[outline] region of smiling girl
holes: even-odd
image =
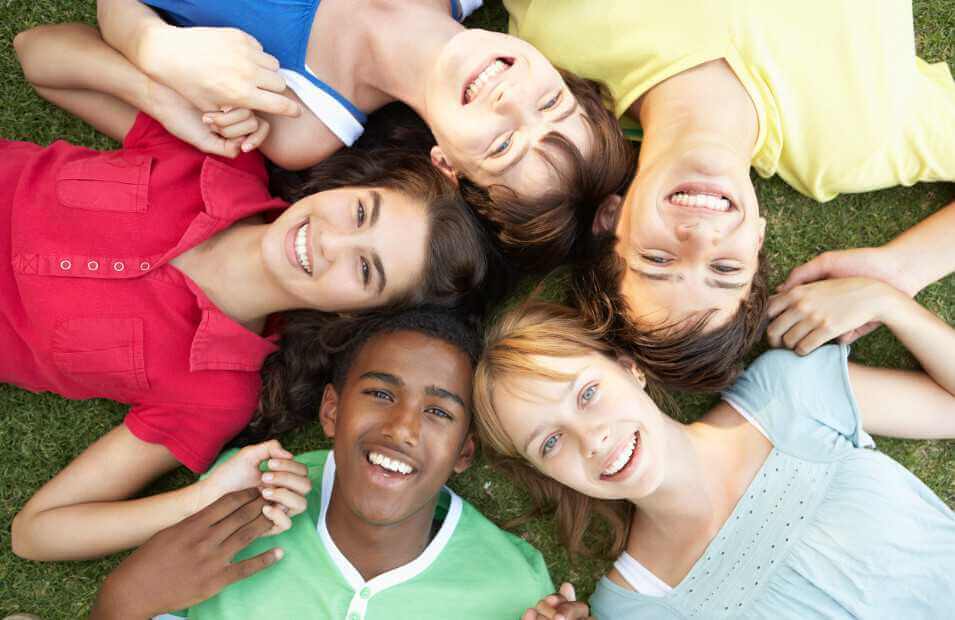
[[[632,171],[633,154],[595,84],[560,72],[530,44],[505,34],[465,28],[458,22],[481,4],[480,0],[428,0],[355,2],[351,0],[313,0],[293,4],[282,2],[185,2],[177,0],[146,1],[183,29],[167,25],[154,11],[135,0],[99,0],[97,13],[104,38],[149,75],[180,93],[205,112],[216,112],[223,106],[282,112],[263,115],[271,128],[260,149],[271,159],[286,168],[300,168],[320,161],[361,134],[366,114],[394,100],[404,101],[426,121],[437,142],[430,152],[433,163],[460,185],[467,199],[500,230],[500,237],[527,266],[552,266],[567,254],[577,236],[576,210],[586,210],[581,221],[590,221],[593,209],[608,195],[622,191]],[[208,115],[209,123],[232,122],[240,112]],[[246,130],[255,135],[255,121],[247,120]],[[284,116],[300,108],[300,116]],[[247,146],[257,146],[259,134]]]
[[[723,401],[690,425],[664,415],[648,392],[644,373],[628,358],[601,342],[572,309],[538,302],[514,309],[491,330],[475,377],[475,404],[480,434],[505,468],[526,484],[539,502],[556,507],[563,542],[577,551],[594,510],[611,517],[616,565],[598,586],[590,606],[600,618],[773,617],[941,617],[947,615],[955,580],[955,513],[908,470],[876,450],[869,433],[908,438],[955,438],[955,373],[950,362],[955,330],[891,286],[869,279],[866,312],[854,317],[855,327],[873,318],[885,322],[921,363],[924,373],[875,368],[848,363],[846,346],[824,346],[805,358],[784,350],[763,354],[723,396]]]
[[[269,315],[299,308],[336,312],[355,312],[426,302],[453,306],[481,283],[487,268],[483,233],[452,185],[424,159],[402,151],[343,152],[310,173],[303,183],[283,188],[293,205],[270,195],[262,156],[251,152],[232,160],[208,156],[170,135],[158,122],[135,109],[180,116],[192,106],[135,69],[85,25],[41,27],[18,35],[14,44],[26,75],[41,94],[124,144],[120,151],[98,152],[59,141],[46,148],[27,143],[0,141],[0,228],[0,291],[0,380],[34,391],[51,391],[70,398],[109,398],[132,405],[124,423],[91,446],[31,499],[15,521],[19,553],[41,559],[88,557],[137,544],[152,532],[176,522],[189,510],[216,498],[124,500],[180,462],[196,472],[205,470],[225,443],[248,423],[257,401],[262,361],[277,348],[265,327]],[[119,542],[103,543],[99,538],[119,532]],[[190,122],[200,131],[204,129],[197,113]]]

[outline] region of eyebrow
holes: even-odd
[[[450,400],[456,403],[465,409],[467,408],[462,398],[455,393],[452,392],[434,385],[430,385],[425,388],[425,393],[434,396]]]
[[[376,190],[371,190],[372,204],[372,208],[370,218],[370,226],[374,226],[379,218],[379,214],[381,202],[381,197],[380,193]]]
[[[377,252],[372,252],[372,260],[374,267],[378,274],[378,283],[377,292],[380,296],[386,286],[387,280],[381,259]]]
[[[519,155],[512,157],[511,161],[506,166],[495,174],[502,175],[524,158],[531,149],[540,149],[540,140],[532,148],[529,143],[525,141],[522,151]],[[566,112],[563,113],[558,117],[552,121],[552,124],[560,122],[570,117],[573,113],[577,111],[579,107],[579,102],[570,94],[573,100],[573,106],[568,108]],[[548,134],[552,133],[557,133],[563,136],[558,130],[551,130]]]
[[[637,269],[632,269],[643,278],[656,281],[677,282],[682,282],[685,278],[679,274],[669,274],[648,272]],[[712,288],[729,289],[740,289],[746,286],[747,283],[743,282],[739,283],[735,282],[729,282],[710,278],[706,278],[703,282]]]
[[[523,450],[525,454],[528,453],[528,448],[541,433],[549,426],[551,426],[551,422],[545,420],[538,424],[531,433],[524,445]],[[577,391],[582,375],[590,369],[590,366],[586,366],[577,373],[564,392],[557,400],[563,400],[569,393],[573,393]]]
[[[388,373],[377,371],[370,371],[361,375],[358,379],[376,379],[380,381],[396,387],[400,387],[404,386],[403,380],[398,376]]]

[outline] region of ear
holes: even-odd
[[[331,438],[335,437],[335,428],[337,417],[338,394],[332,383],[327,383],[324,389],[321,402],[319,409],[319,417],[321,425],[326,437]]]
[[[764,241],[767,222],[765,217],[759,217],[758,222],[759,227],[758,240],[758,248],[761,249]]]
[[[617,361],[625,370],[633,378],[638,382],[641,388],[645,388],[647,384],[645,373],[637,367],[635,360],[631,357],[623,354],[617,354]]]
[[[612,194],[604,199],[598,207],[592,225],[592,233],[596,235],[615,231],[623,200],[618,194]]]
[[[431,150],[430,155],[432,164],[456,186],[459,184],[458,173],[443,152],[440,146],[435,145]]]
[[[454,473],[459,474],[467,470],[470,466],[476,454],[476,443],[472,432],[469,431],[464,441],[453,469]]]

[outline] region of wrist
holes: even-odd
[[[185,504],[190,507],[190,513],[184,516],[190,516],[202,510],[217,500],[224,494],[213,481],[211,478],[204,478],[197,481],[187,488],[190,493],[189,501]]]
[[[121,567],[106,577],[98,593],[91,611],[90,620],[143,620],[153,617],[157,612],[143,608],[137,601],[138,597],[121,583],[122,579],[116,575],[121,571]]]
[[[911,305],[916,303],[907,293],[885,283],[880,283],[882,290],[877,306],[877,310],[875,320],[884,324],[890,328],[900,320],[905,320],[906,311]]]
[[[897,240],[893,240],[877,248],[881,260],[889,272],[893,274],[892,284],[899,290],[910,297],[914,297],[918,292],[933,280],[925,281],[925,276],[920,268],[924,261],[920,261],[905,244]]]
[[[164,60],[169,55],[163,53],[163,49],[169,49],[164,41],[176,31],[175,27],[160,21],[148,20],[136,27],[136,43],[132,51],[131,61],[142,71],[151,76],[161,75],[164,69]]]

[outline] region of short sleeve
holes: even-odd
[[[226,442],[239,433],[250,420],[253,411],[235,407],[218,409],[184,404],[158,405],[145,404],[132,407],[124,421],[130,432],[143,441],[162,444],[184,465],[196,473],[204,472],[215,459]]]
[[[509,34],[519,37],[523,26],[524,19],[530,5],[533,0],[504,0],[504,4],[509,16]]]
[[[136,117],[133,125],[126,135],[123,141],[123,149],[129,149],[142,148],[152,146],[158,144],[178,141],[178,139],[171,134],[156,120],[143,112],[139,112]]]
[[[739,412],[762,427],[776,447],[810,454],[821,449],[836,449],[844,447],[872,447],[872,438],[862,428],[858,406],[850,386],[847,361],[849,349],[843,345],[827,345],[802,358],[789,350],[777,349],[765,353],[749,366],[737,382],[723,394],[723,398]]]

